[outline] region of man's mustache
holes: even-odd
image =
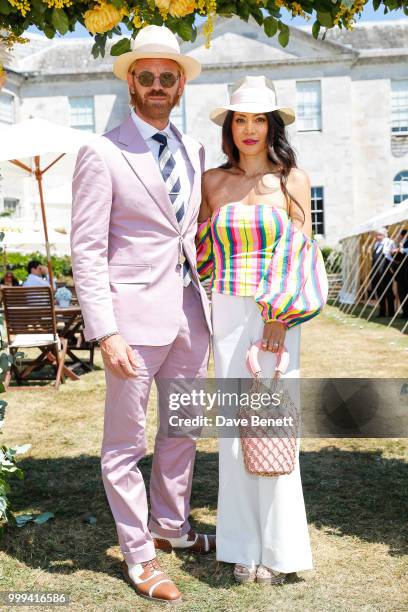
[[[152,90],[154,91],[150,91],[148,95],[147,93],[147,97],[155,96],[156,97],[166,97],[167,99],[167,94],[163,91],[156,91]]]

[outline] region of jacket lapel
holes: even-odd
[[[124,146],[122,149],[122,154],[125,160],[135,174],[144,185],[152,198],[175,228],[179,231],[179,225],[165,184],[159,168],[149,148],[140,134],[130,115],[120,126],[118,139],[119,143]]]

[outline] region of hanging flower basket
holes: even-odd
[[[277,36],[280,45],[285,47],[289,40],[289,28],[282,16],[281,9],[285,7],[291,16],[300,16],[313,24],[312,33],[315,38],[323,37],[326,30],[335,27],[352,29],[355,19],[361,15],[368,0],[174,0],[74,0],[0,0],[0,30],[6,30],[9,44],[13,44],[31,26],[36,26],[49,38],[73,31],[78,23],[84,25],[95,40],[92,52],[95,57],[104,56],[107,39],[117,35],[126,36],[112,46],[111,55],[119,55],[130,50],[130,39],[135,37],[140,28],[152,24],[160,25],[165,24],[185,41],[194,41],[197,35],[197,16],[204,17],[203,33],[208,47],[217,16],[228,17],[236,16],[245,21],[253,18],[269,37]],[[408,15],[408,0],[373,0],[374,9],[386,12],[401,9]]]

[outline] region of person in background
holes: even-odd
[[[392,287],[392,278],[393,272],[391,266],[393,259],[393,250],[395,246],[394,242],[388,236],[387,228],[379,228],[376,232],[376,239],[373,247],[372,260],[372,268],[374,272],[372,285],[372,289],[375,293],[375,298],[380,300],[380,310],[378,316],[383,317],[387,316],[392,317],[395,311],[394,302],[394,295]]]
[[[392,251],[394,256],[394,265],[396,272],[396,278],[399,298],[402,309],[402,319],[408,319],[408,239],[408,229],[402,229],[399,233],[397,241],[397,247]]]
[[[43,265],[39,260],[31,260],[27,266],[28,276],[22,285],[25,287],[41,287],[50,285],[49,281],[48,272],[47,266]],[[54,290],[56,287],[55,278],[54,280]]]
[[[8,271],[7,271],[4,276],[0,281],[0,284],[4,286],[8,286],[13,287],[19,286],[19,282],[12,272]]]

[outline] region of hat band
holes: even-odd
[[[249,88],[243,88],[233,93],[230,100],[230,104],[233,105],[244,103],[250,103],[271,105],[275,106],[277,105],[276,98],[272,93],[270,93],[265,89],[262,93],[259,89]]]
[[[176,48],[172,48],[166,45],[162,45],[155,43],[150,44],[145,44],[138,46],[134,47],[133,51],[139,53],[148,53],[152,52],[157,53],[163,53],[167,54],[180,55],[180,50]]]

